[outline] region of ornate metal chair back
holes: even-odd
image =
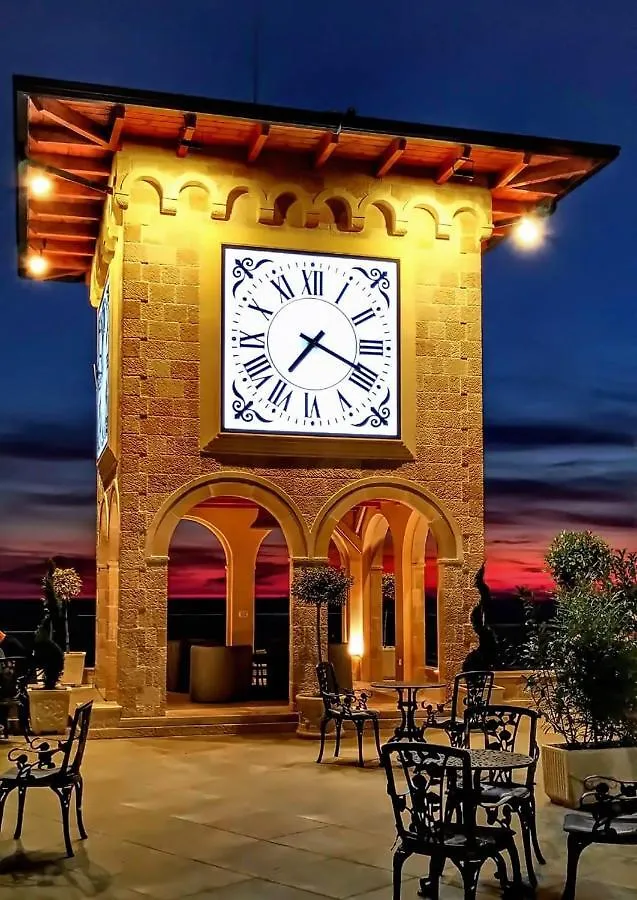
[[[79,776],[89,730],[93,701],[91,700],[77,707],[74,714],[67,739],[62,742],[64,749],[64,754],[60,768],[60,776]]]
[[[326,712],[332,711],[340,708],[340,703],[339,699],[340,691],[332,663],[328,662],[322,662],[317,665],[316,672],[320,691]]]
[[[539,714],[535,709],[514,706],[489,704],[482,709],[470,708],[465,712],[465,730],[470,726],[473,732],[479,731],[483,733],[485,749],[522,753],[532,758],[535,762],[527,771],[527,781],[533,783],[537,760],[539,756],[539,747],[537,741],[537,725]],[[495,771],[490,781],[509,782],[514,780],[514,771]]]
[[[459,673],[454,679],[452,702],[452,720],[462,720],[466,709],[482,709],[490,703],[494,679],[494,671],[488,671],[476,670]],[[461,699],[461,691],[464,687],[463,695]]]
[[[26,657],[4,657],[0,659],[0,702],[5,701],[10,701],[16,699],[26,689],[27,663]]]
[[[612,836],[620,837],[614,828],[615,822],[619,817],[632,820],[637,828],[637,782],[621,782],[608,776],[590,776],[584,780],[584,792],[580,799],[579,806],[580,810],[589,813],[593,820],[592,831],[593,835],[599,835],[605,839]]]
[[[392,803],[397,833],[399,838],[406,841],[417,841],[429,847],[443,846],[445,838],[446,799],[451,791],[461,814],[462,826],[458,826],[458,831],[465,834],[467,846],[475,840],[476,808],[472,787],[470,756],[466,750],[439,745],[419,743],[389,743],[382,747],[381,756],[387,779],[387,791]]]

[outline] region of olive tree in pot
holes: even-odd
[[[545,559],[555,582],[556,615],[552,621],[530,625],[527,649],[530,673],[528,688],[549,730],[562,737],[562,744],[548,743],[541,748],[545,790],[552,801],[572,808],[578,805],[585,777],[598,774],[625,780],[637,780],[637,656],[635,570],[635,555],[612,550],[605,541],[589,532],[563,532],[554,539]]]
[[[313,671],[315,664],[323,661],[326,647],[326,636],[324,626],[325,612],[328,606],[343,607],[347,602],[350,587],[353,579],[341,568],[328,565],[302,567],[295,572],[292,584],[292,595],[297,602],[315,609],[315,628],[316,654],[309,652],[306,662],[308,685],[295,697],[299,715],[298,735],[309,737],[320,738],[320,721],[324,711],[316,677]]]

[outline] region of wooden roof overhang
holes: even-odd
[[[30,250],[42,254],[49,264],[47,277],[63,280],[84,280],[90,268],[105,198],[108,194],[112,157],[124,140],[168,148],[180,158],[192,153],[238,158],[253,163],[265,152],[303,156],[309,168],[320,169],[337,161],[349,161],[381,178],[391,171],[443,183],[469,183],[489,188],[492,194],[494,231],[487,248],[502,240],[519,217],[535,212],[552,212],[561,199],[615,158],[620,148],[613,146],[360,117],[352,110],[344,114],[312,111],[16,76],[14,80],[16,160],[19,172],[17,198],[18,270],[26,276],[25,259]],[[53,191],[45,198],[30,197],[25,173],[33,167],[47,172],[53,180]]]

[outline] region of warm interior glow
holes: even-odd
[[[348,649],[350,656],[357,657],[362,657],[364,648],[363,637],[361,634],[351,634],[350,636]]]
[[[49,194],[52,188],[52,182],[50,178],[40,173],[31,175],[28,182],[30,191],[32,195],[39,197],[45,196]]]
[[[30,274],[37,276],[43,275],[48,269],[48,262],[43,256],[34,254],[29,257],[27,261],[27,268]]]
[[[544,236],[544,228],[542,222],[536,217],[528,216],[524,216],[513,226],[513,234],[517,245],[525,249],[532,249],[540,245]]]

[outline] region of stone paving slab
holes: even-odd
[[[316,745],[284,736],[253,736],[242,738],[173,738],[89,742],[85,762],[85,819],[90,839],[76,842],[76,858],[65,860],[57,797],[45,790],[29,792],[22,843],[10,840],[16,815],[14,798],[7,803],[0,845],[0,900],[78,900],[83,897],[110,900],[313,900],[391,900],[391,856],[394,839],[393,819],[382,770],[371,762],[363,771],[356,767],[354,742],[346,740],[342,760],[315,765]],[[633,900],[637,895],[637,848],[592,848],[582,856],[577,900]],[[565,841],[561,829],[564,811],[547,803],[538,785],[540,838],[549,864],[538,868],[538,900],[560,900],[565,868]],[[416,900],[419,875],[425,872],[429,861],[413,857],[404,867],[403,900]],[[450,865],[446,868],[440,900],[462,900],[460,878]],[[500,895],[490,865],[485,866],[479,890],[479,900],[492,900]]]

